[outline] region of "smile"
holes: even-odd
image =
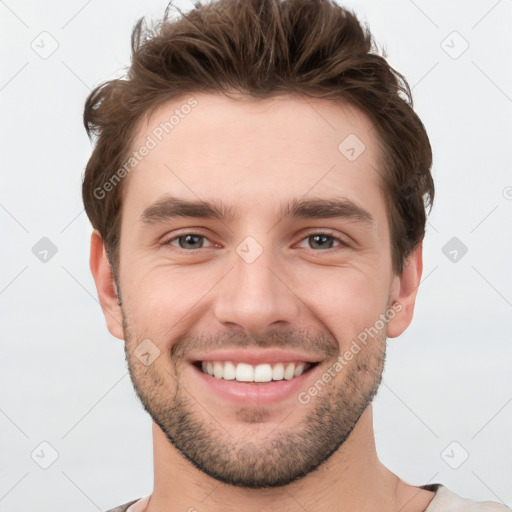
[[[274,381],[291,380],[302,375],[317,363],[301,362],[279,362],[270,364],[268,363],[254,365],[249,363],[226,361],[204,361],[196,363],[197,367],[204,373],[217,379],[230,380],[235,380],[239,382],[249,382],[262,383]]]

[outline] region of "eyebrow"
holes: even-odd
[[[191,201],[172,196],[166,196],[145,209],[141,215],[140,221],[147,224],[156,224],[177,218],[209,218],[218,219],[229,222],[233,222],[239,219],[238,211],[235,207],[226,205],[220,201],[207,201],[201,200]],[[318,218],[322,219],[341,218],[354,222],[370,225],[374,222],[371,214],[363,208],[348,198],[333,199],[329,198],[313,198],[309,199],[294,199],[287,203],[277,214],[277,222],[287,219],[293,219],[297,218],[306,219]]]

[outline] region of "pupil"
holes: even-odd
[[[187,235],[183,236],[185,237],[180,237],[180,241],[181,240],[185,239],[185,244],[192,243],[190,244],[194,245],[193,239],[201,239],[201,237],[196,235],[192,235],[191,234]],[[183,247],[184,244],[180,244],[182,248],[190,248],[190,245]],[[195,242],[198,243],[200,242]]]
[[[328,235],[313,235],[311,238],[313,239],[315,244],[318,242],[318,239],[322,239],[324,240],[330,238]],[[320,242],[320,247],[325,247],[325,243],[323,246]]]

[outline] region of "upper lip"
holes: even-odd
[[[287,351],[282,349],[265,349],[245,348],[243,349],[227,349],[215,351],[196,354],[194,357],[189,359],[192,363],[200,361],[231,361],[237,363],[246,363],[254,365],[267,363],[290,362],[296,362],[315,363],[320,362],[323,358],[314,355],[298,352]]]

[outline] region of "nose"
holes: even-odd
[[[233,259],[233,268],[219,284],[215,301],[215,314],[217,321],[224,325],[232,328],[234,324],[242,328],[249,334],[256,334],[264,332],[275,326],[286,327],[298,325],[302,302],[293,291],[293,285],[289,277],[289,272],[284,271],[270,249],[264,249],[260,255],[253,261],[247,260],[235,252]]]

